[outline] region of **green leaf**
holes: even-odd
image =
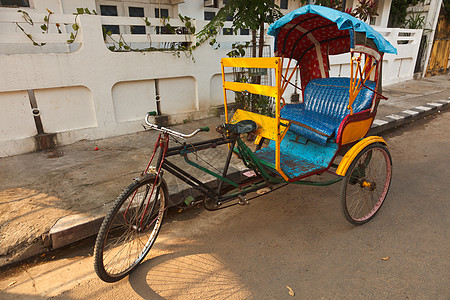
[[[111,37],[112,33],[111,31],[107,31],[106,33],[109,37],[110,35]]]
[[[119,42],[119,46],[120,48],[123,47],[123,42]]]
[[[45,24],[43,24],[43,26],[42,24],[40,28],[44,31],[48,30],[47,29],[47,25]]]
[[[115,50],[115,46],[110,46],[107,48],[111,51],[114,51]]]
[[[46,16],[44,16],[44,22],[48,22],[48,17]]]
[[[92,15],[90,14],[92,14],[88,8],[84,8],[86,9],[84,10],[86,14]]]
[[[94,16],[95,15],[97,15],[97,13],[95,9],[93,11]]]
[[[126,45],[124,47],[125,50],[130,50],[130,46]]]
[[[74,40],[75,38],[73,31],[70,35],[70,39]]]
[[[71,44],[72,43],[75,41],[73,39],[69,39],[68,41],[67,39],[67,43]]]
[[[84,9],[82,8],[77,8],[77,13],[79,14],[83,14],[84,13]]]
[[[80,30],[79,29],[79,25],[75,23],[75,24],[72,25],[72,28],[76,31]]]

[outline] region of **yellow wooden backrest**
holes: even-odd
[[[281,120],[280,115],[281,85],[282,58],[278,57],[266,57],[264,58],[224,58],[221,60],[222,70],[222,78],[224,98],[226,123],[229,121],[228,114],[226,90],[241,92],[247,92],[271,97],[275,98],[275,118],[272,118],[244,111],[238,111],[233,118],[234,122],[238,122],[238,120],[250,119],[255,121],[258,125],[258,135],[275,141],[276,146],[275,153],[275,163],[276,169],[286,181],[288,178],[281,169],[280,164],[281,157],[280,152],[280,144],[289,123]],[[275,73],[275,86],[260,85],[248,83],[232,82],[225,80],[225,67],[254,68],[263,68],[274,69]]]
[[[222,72],[224,67],[254,68],[264,68],[275,69],[276,85],[272,86],[263,85],[248,83],[234,82],[226,81],[223,77],[223,86],[225,90],[229,90],[237,92],[243,92],[245,91],[250,93],[268,96],[276,99],[280,97],[279,93],[280,89],[281,77],[277,75],[281,69],[281,58],[277,57],[265,57],[263,58],[224,58],[221,60],[222,66]]]

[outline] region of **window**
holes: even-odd
[[[130,17],[144,17],[144,8],[142,7],[128,7]],[[131,27],[130,30],[131,34],[146,34],[146,31],[145,26],[129,26]]]
[[[240,29],[240,35],[249,35],[250,33],[249,34],[249,29]]]
[[[215,12],[207,11],[205,11],[204,14],[204,20],[212,20],[215,16]]]
[[[155,18],[167,18],[169,17],[169,13],[168,9],[161,9],[155,8]]]
[[[0,6],[5,6],[22,7],[30,7],[29,1],[27,0],[0,0]]]
[[[167,9],[163,9],[155,8],[155,18],[168,18],[169,16],[169,10]],[[159,27],[156,27],[156,34],[171,34],[171,32],[166,28],[161,26],[157,26]]]
[[[106,16],[118,16],[117,6],[109,5],[100,5],[100,14]],[[105,28],[107,32],[110,31],[111,31],[112,34],[120,34],[119,26],[117,25],[104,25]]]
[[[223,35],[232,35],[233,33],[232,29],[230,28],[223,28]]]
[[[288,0],[280,0],[280,9],[288,9]]]

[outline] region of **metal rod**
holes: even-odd
[[[205,184],[200,181],[177,166],[170,162],[166,160],[163,164],[163,169],[165,169],[169,172],[185,182],[195,188],[197,188],[206,194],[204,190],[200,189],[201,188],[208,190],[211,194],[216,195],[216,192]],[[193,184],[196,183],[197,185]]]
[[[226,177],[230,163],[232,155],[233,154],[236,141],[237,140],[234,140],[231,145],[228,152],[227,158],[224,169],[222,175],[222,177]],[[217,192],[219,196],[220,196],[224,181],[220,180]]]
[[[184,150],[187,152],[202,150],[210,148],[214,148],[221,145],[231,143],[233,139],[216,138],[218,139],[213,139],[195,143],[189,144],[185,146],[180,146],[169,148],[167,152],[166,156],[171,156],[181,154],[180,150],[181,151]]]
[[[160,80],[156,79],[154,80],[155,84],[156,103],[157,115],[161,115],[160,99],[159,86],[159,81]]]
[[[32,89],[28,89],[30,90],[27,90],[32,111],[36,127],[38,134],[43,134],[45,133],[43,128],[42,121],[40,117],[40,114],[36,99],[34,90]]]
[[[201,170],[206,173],[211,175],[222,181],[224,181],[235,187],[239,187],[239,185],[232,181],[227,178],[225,178],[206,168],[188,159],[187,154],[185,154],[184,157],[185,161],[189,164]]]

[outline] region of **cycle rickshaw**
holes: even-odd
[[[190,134],[183,134],[170,129],[152,124],[149,120],[154,113],[148,113],[145,120],[152,129],[160,131],[149,164],[139,177],[123,191],[102,223],[95,245],[95,270],[101,279],[108,282],[120,280],[136,268],[150,250],[158,235],[167,208],[168,188],[163,177],[163,170],[172,174],[204,194],[203,202],[206,209],[213,210],[235,203],[246,204],[250,193],[282,183],[316,185],[328,185],[342,181],[341,194],[342,209],[347,220],[353,224],[360,225],[372,219],[384,202],[390,186],[392,170],[391,156],[383,138],[376,136],[366,136],[376,115],[378,103],[383,98],[381,84],[382,61],[384,53],[396,53],[396,49],[377,32],[365,23],[342,12],[320,6],[308,5],[294,11],[269,26],[268,34],[275,36],[275,57],[263,58],[225,58],[221,60],[225,110],[225,123],[217,128],[221,136],[215,139],[191,143],[187,139],[210,128],[200,128]],[[227,90],[262,95],[273,98],[275,105],[274,118],[239,109],[232,116],[228,116]],[[226,81],[226,68],[234,67],[274,70],[275,85]],[[189,159],[191,153],[228,144],[229,150],[225,165],[221,173],[214,172]],[[167,159],[175,155],[181,155],[187,163],[217,178],[218,186],[214,189]],[[329,77],[329,55],[350,53],[350,77]],[[226,176],[232,155],[238,156],[253,175],[242,182],[237,182]],[[285,104],[283,94],[297,69],[300,74],[302,98],[301,103]],[[241,138],[241,134],[250,132],[255,134],[256,151],[252,151]],[[330,173],[336,176],[331,180],[313,181],[314,175]],[[180,146],[169,147],[169,136],[184,141]]]

